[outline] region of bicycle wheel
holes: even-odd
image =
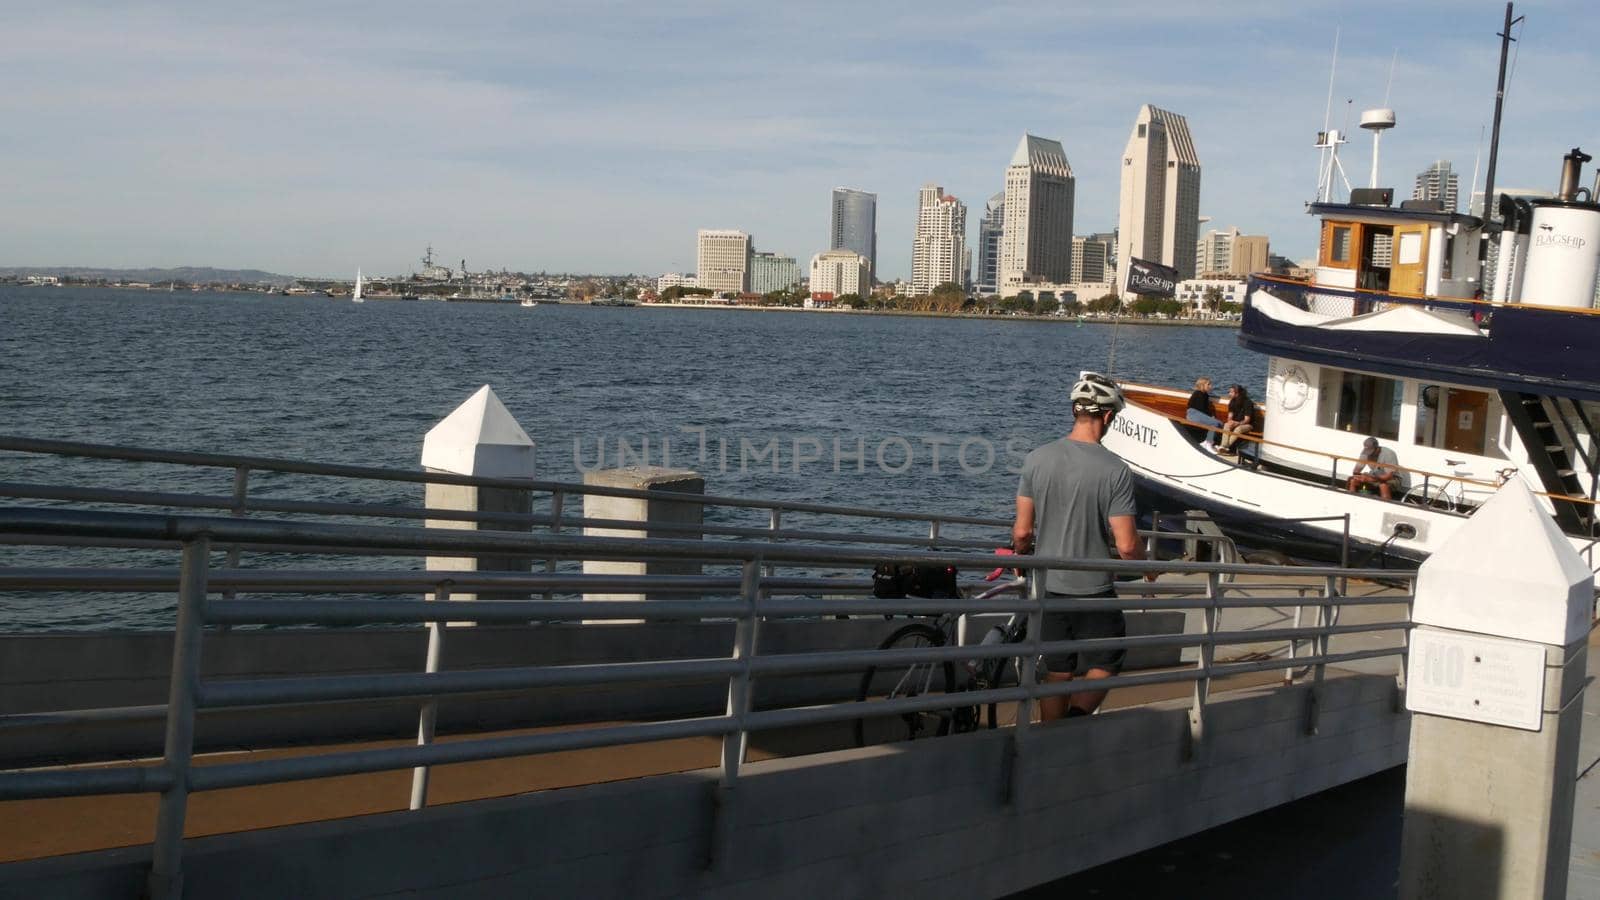
[[[948,693],[954,683],[954,666],[946,663],[917,663],[900,666],[868,668],[862,678],[857,696],[858,702],[878,697],[888,700],[909,698],[931,693]],[[948,734],[951,726],[951,710],[936,710],[857,719],[854,724],[857,746],[865,746]],[[941,631],[927,624],[915,623],[899,628],[879,645],[879,650],[935,647],[945,645],[945,637]]]

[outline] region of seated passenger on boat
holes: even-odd
[[[1255,406],[1244,387],[1239,384],[1234,384],[1229,387],[1228,418],[1221,426],[1223,433],[1219,452],[1229,454],[1237,452],[1233,449],[1240,435],[1250,433],[1254,424]]]
[[[1347,483],[1347,490],[1354,492],[1368,485],[1375,485],[1382,499],[1391,501],[1394,487],[1404,488],[1405,480],[1404,472],[1399,468],[1397,456],[1392,449],[1381,446],[1376,438],[1368,436],[1364,441],[1362,454],[1358,460]]]
[[[1188,400],[1186,411],[1186,420],[1194,424],[1207,426],[1213,429],[1220,429],[1223,423],[1214,416],[1214,404],[1211,396],[1212,382],[1208,377],[1199,377],[1194,384],[1194,390]],[[1215,447],[1217,440],[1217,432],[1194,428],[1189,430],[1192,437],[1197,441],[1204,440]]]

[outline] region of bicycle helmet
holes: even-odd
[[[1081,412],[1093,414],[1099,414],[1107,411],[1120,412],[1124,405],[1123,395],[1115,382],[1103,375],[1093,372],[1083,372],[1070,391],[1070,397],[1075,414]]]

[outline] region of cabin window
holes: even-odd
[[[1318,426],[1391,440],[1398,439],[1400,414],[1403,395],[1402,383],[1398,380],[1332,369],[1323,369],[1319,387]]]
[[[1354,224],[1329,222],[1324,225],[1322,264],[1349,269],[1354,266],[1353,250],[1355,234]]]

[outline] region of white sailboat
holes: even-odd
[[[363,293],[363,275],[359,267],[355,282],[352,297],[352,302],[359,303],[364,302]]]

